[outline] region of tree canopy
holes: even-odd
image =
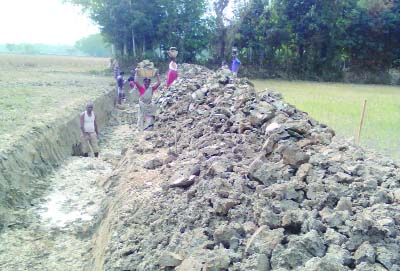
[[[122,58],[162,57],[162,49],[171,46],[178,46],[180,60],[189,62],[204,61],[200,56],[209,55],[208,62],[219,64],[223,59],[228,60],[232,46],[239,48],[239,56],[244,65],[262,67],[271,71],[289,74],[297,78],[306,79],[339,80],[343,75],[343,70],[384,70],[400,66],[400,0],[237,0],[199,0],[195,1],[179,0],[65,0],[81,6],[100,27],[103,35],[108,42],[114,44],[118,56]]]
[[[109,46],[104,42],[103,37],[99,34],[94,34],[87,37],[81,39],[75,43],[75,47],[79,50],[90,56],[99,57],[108,57],[111,55],[111,51],[110,46]]]

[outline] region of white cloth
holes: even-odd
[[[139,103],[138,122],[138,126],[140,130],[146,129],[146,128],[154,123],[154,117],[156,113],[156,107],[154,103],[152,101],[153,91],[151,86],[149,86],[145,91],[145,92],[139,99]]]
[[[175,71],[179,70],[178,69],[178,67],[176,63],[172,61],[171,61],[169,65],[169,69]],[[176,67],[176,68],[173,67],[173,63],[175,63]]]
[[[88,133],[94,133],[95,131],[95,127],[94,123],[95,117],[94,112],[91,112],[91,116],[88,115],[86,110],[84,113],[84,131]]]

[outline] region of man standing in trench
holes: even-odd
[[[82,151],[85,157],[87,157],[91,147],[95,157],[98,157],[99,153],[98,140],[98,129],[95,115],[93,111],[93,102],[89,101],[86,105],[86,111],[82,112],[80,116],[80,125],[82,133],[81,140],[82,138]]]

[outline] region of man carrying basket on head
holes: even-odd
[[[154,125],[155,116],[156,112],[156,106],[152,101],[152,97],[155,90],[159,87],[161,83],[160,78],[158,71],[141,69],[137,68],[135,74],[135,85],[137,86],[139,94],[139,103],[138,122],[138,126],[139,130],[151,130]],[[150,86],[151,81],[150,77],[154,75],[156,72],[157,82],[154,86]],[[143,81],[144,85],[141,85],[138,81],[138,75],[145,77]]]
[[[178,77],[176,58],[178,53],[176,47],[171,47],[168,52],[168,54],[170,58],[171,61],[169,65],[169,70],[167,76],[166,86],[169,87]]]

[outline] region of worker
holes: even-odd
[[[95,157],[98,157],[99,153],[98,140],[99,136],[97,123],[95,114],[93,111],[93,102],[89,101],[86,105],[86,111],[82,112],[80,116],[80,126],[82,134],[81,136],[82,150],[84,157],[88,157],[90,149],[91,148],[93,152]]]

